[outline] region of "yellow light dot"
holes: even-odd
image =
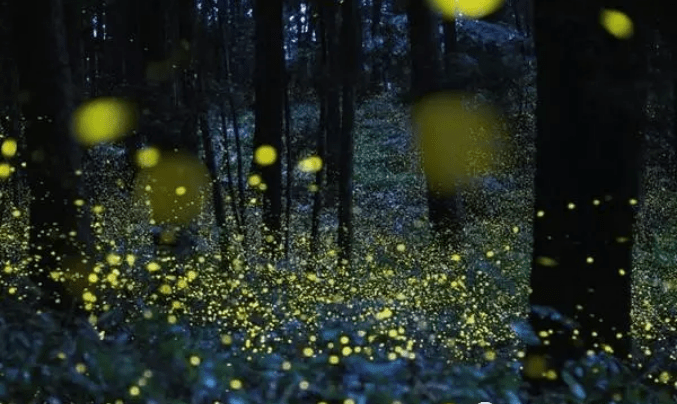
[[[74,201],[74,204],[79,207],[84,206],[84,200],[80,199],[78,199]]]
[[[265,166],[273,164],[277,159],[277,153],[275,148],[269,145],[262,145],[256,149],[255,154],[255,162],[261,166]]]
[[[257,174],[253,174],[248,177],[248,184],[250,187],[254,187],[258,186],[261,182],[261,177]]]
[[[146,270],[149,272],[154,272],[160,269],[160,264],[159,264],[156,262],[148,262],[150,263],[146,264]]]
[[[7,163],[0,163],[0,177],[1,179],[5,179],[9,177],[10,176],[12,171],[11,166]]]
[[[103,206],[99,205],[96,205],[92,207],[92,209],[93,213],[98,214],[99,214],[103,213],[104,209]]]
[[[232,337],[229,335],[225,335],[225,334],[221,336],[221,340],[222,344],[226,345],[230,345],[232,342]]]
[[[230,388],[231,388],[234,390],[238,390],[242,388],[242,383],[240,380],[236,379],[232,379],[229,384],[230,384]]]
[[[85,302],[89,302],[93,303],[97,300],[95,295],[88,291],[87,291],[83,293],[82,297]]]
[[[86,372],[87,368],[85,364],[83,363],[77,363],[75,367],[76,371],[81,374]]]
[[[140,394],[140,390],[138,386],[134,385],[129,388],[129,394],[132,396],[137,396]]]
[[[103,97],[88,101],[77,108],[73,115],[72,123],[74,135],[77,141],[86,146],[92,146],[99,143],[114,141],[129,133],[135,125],[134,118],[132,109],[126,102],[112,97]]]
[[[319,171],[322,167],[322,159],[318,156],[310,156],[300,161],[298,165],[299,170],[303,172],[311,173]]]
[[[159,289],[160,293],[167,295],[172,293],[172,291],[171,286],[167,284],[163,284]]]
[[[406,250],[406,246],[403,244],[401,243],[397,245],[396,248],[398,252],[404,252]]]
[[[121,258],[119,255],[112,253],[107,255],[106,260],[107,261],[109,265],[113,266],[118,265],[121,263]]]
[[[4,157],[9,158],[13,157],[16,154],[17,150],[17,143],[15,139],[11,138],[8,138],[4,140],[0,149]]]
[[[16,218],[20,217],[22,215],[21,211],[20,211],[16,209],[12,211],[12,216]]]
[[[491,14],[500,8],[503,2],[502,0],[429,0],[428,2],[431,7],[441,14],[445,19],[464,18],[477,19],[482,18]]]
[[[632,20],[624,13],[617,10],[606,9],[601,11],[600,16],[600,22],[607,32],[608,32],[615,37],[621,39],[628,39],[633,35],[634,29]]]
[[[191,365],[196,366],[198,366],[199,365],[201,361],[199,357],[194,355],[190,357],[190,361]]]
[[[554,259],[550,257],[542,256],[540,256],[536,258],[536,263],[542,266],[549,267],[553,267],[558,266],[558,262]]]
[[[376,318],[379,320],[381,320],[386,319],[391,317],[393,313],[392,312],[389,308],[386,308],[376,314]]]
[[[88,281],[91,283],[96,283],[98,280],[98,275],[95,273],[90,273],[88,276]]]
[[[175,191],[176,195],[180,196],[185,195],[187,191],[186,188],[187,187],[182,186],[178,186]]]
[[[161,155],[160,150],[155,147],[147,147],[137,151],[136,156],[136,163],[139,167],[144,168],[150,168],[156,166],[160,160]]]

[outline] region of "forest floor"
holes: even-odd
[[[96,260],[102,282],[90,286],[100,299],[92,309],[97,330],[110,329],[94,340],[61,336],[48,317],[22,313],[32,320],[19,325],[12,322],[14,306],[0,314],[0,329],[7,342],[0,346],[0,369],[11,381],[0,383],[0,399],[13,392],[15,400],[26,396],[38,379],[44,381],[43,395],[57,382],[83,391],[68,396],[76,402],[96,402],[96,394],[159,403],[218,400],[231,403],[262,402],[422,403],[490,401],[494,404],[525,402],[526,393],[520,389],[518,352],[525,347],[518,335],[526,317],[531,248],[532,179],[529,170],[506,171],[480,180],[463,194],[468,213],[463,249],[442,252],[433,247],[427,222],[424,180],[411,139],[407,114],[387,99],[374,99],[360,106],[357,117],[355,155],[354,262],[350,274],[335,267],[336,210],[326,209],[322,215],[321,250],[315,257],[308,252],[310,192],[292,205],[293,254],[286,260],[269,263],[258,254],[259,229],[251,224],[243,238],[231,230],[231,247],[223,257],[218,249],[208,206],[196,231],[202,239],[194,255],[180,260],[157,256],[142,213],[115,186],[113,176],[93,187],[91,198],[104,206],[104,214],[98,217],[97,243],[102,247]],[[665,384],[665,358],[674,355],[666,336],[675,332],[670,320],[675,302],[674,264],[677,260],[674,222],[677,196],[659,186],[660,166],[646,171],[646,196],[639,222],[646,229],[635,247],[633,326],[637,355],[646,375]],[[2,246],[7,265],[18,269],[2,272],[2,288],[27,290],[16,255],[22,254],[22,221],[11,213],[21,207],[3,203],[2,231],[15,239]],[[588,391],[596,389],[589,373],[575,378]],[[259,209],[247,207],[246,223],[259,223]],[[297,173],[294,185],[307,186],[311,179]],[[251,141],[245,136],[245,155],[251,155]],[[161,271],[149,271],[151,263],[159,263]],[[296,114],[315,114],[312,108]],[[121,298],[134,300],[122,305]],[[27,195],[19,188],[16,195]]]

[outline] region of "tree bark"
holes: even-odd
[[[411,93],[421,97],[436,91],[439,84],[440,69],[438,38],[436,30],[437,24],[431,12],[423,2],[413,1],[408,4],[407,12],[409,20],[410,53],[412,62],[411,83]],[[442,248],[447,248],[458,245],[463,229],[462,208],[460,194],[444,195],[435,190],[434,185],[427,182],[429,220],[436,237],[436,243]]]
[[[599,4],[595,2],[569,2],[562,0],[538,0],[535,4],[535,34],[538,63],[537,80],[538,89],[534,235],[530,304],[532,308],[530,320],[535,332],[555,330],[550,336],[540,338],[549,341],[549,345],[533,346],[528,351],[528,360],[542,354],[549,360],[548,368],[558,371],[566,360],[578,358],[598,343],[597,351],[608,345],[618,359],[625,359],[630,350],[631,254],[633,239],[634,209],[631,202],[638,199],[638,177],[642,141],[639,135],[643,98],[635,86],[638,77],[644,77],[643,32],[639,28],[631,39],[619,40],[605,32],[599,22]],[[579,334],[551,319],[539,316],[534,306],[552,307],[578,324]],[[537,376],[534,382],[538,389],[548,384]]]
[[[87,234],[78,230],[78,223],[81,213],[74,203],[79,197],[77,190],[79,180],[75,172],[80,166],[81,150],[69,134],[70,116],[73,111],[73,86],[68,57],[62,1],[54,0],[35,8],[31,2],[12,2],[16,64],[20,78],[20,90],[24,99],[21,109],[26,125],[25,134],[27,145],[26,173],[31,195],[29,206],[30,227],[29,231],[31,266],[31,279],[39,285],[44,293],[43,304],[64,314],[74,312],[84,316],[80,303],[81,296],[68,295],[61,283],[53,281],[49,272],[59,270],[69,271],[61,266],[67,257],[78,258],[84,244],[88,243]]]
[[[283,0],[257,0],[254,7],[256,26],[256,40],[255,95],[255,120],[254,151],[263,145],[270,145],[276,150],[277,157],[272,165],[262,165],[255,162],[253,166],[261,173],[263,182],[266,186],[263,196],[264,204],[263,220],[268,234],[273,236],[274,241],[267,244],[272,254],[280,242],[281,218],[281,176],[282,134],[282,117],[285,81],[284,74],[283,31],[282,12]]]
[[[356,0],[344,0],[342,7],[342,31],[341,35],[343,68],[342,120],[341,127],[340,170],[339,188],[338,245],[340,250],[339,259],[339,265],[350,268],[353,230],[352,220],[353,192],[352,180],[353,170],[353,147],[354,99],[355,85],[359,67],[358,66],[357,54],[359,43],[356,32],[360,27]]]

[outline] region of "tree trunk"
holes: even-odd
[[[271,255],[280,243],[281,215],[281,168],[283,103],[285,82],[284,76],[283,31],[282,12],[283,0],[257,0],[254,7],[256,27],[256,38],[255,97],[255,123],[254,146],[255,151],[262,145],[273,146],[278,156],[272,164],[264,165],[255,162],[253,166],[261,173],[263,182],[266,186],[263,196],[264,204],[263,220],[267,235],[273,235],[273,243],[267,242]]]
[[[371,38],[373,45],[373,49],[377,49],[378,47],[383,45],[378,42],[379,39],[384,40],[381,36],[381,29],[380,25],[381,21],[382,13],[383,0],[372,0],[371,27]],[[380,53],[372,51],[372,54],[379,55],[374,58],[372,62],[372,68],[370,82],[371,92],[378,93],[381,91],[384,84],[383,67],[383,62],[380,58]]]
[[[432,14],[423,2],[413,1],[409,3],[407,11],[409,20],[409,34],[411,50],[412,71],[411,76],[411,93],[423,96],[437,90],[439,82],[439,57],[436,24]],[[461,198],[459,193],[450,196],[442,194],[434,189],[433,184],[427,183],[429,220],[436,237],[436,243],[442,248],[447,248],[458,245],[463,230]]]
[[[452,71],[452,60],[453,56],[457,50],[456,25],[456,20],[445,20],[443,23],[443,28],[444,36],[443,40],[444,48],[443,59],[444,57],[444,70],[446,75],[452,75],[457,73]]]
[[[74,310],[81,315],[85,313],[80,307],[81,296],[71,296],[65,290],[63,284],[52,280],[50,272],[59,270],[68,271],[62,264],[69,258],[79,258],[82,244],[88,243],[87,234],[78,231],[79,210],[74,203],[78,198],[77,189],[78,179],[74,172],[80,168],[81,151],[69,134],[70,116],[74,108],[71,71],[69,65],[61,0],[54,0],[36,8],[31,2],[12,2],[16,64],[20,77],[20,88],[25,100],[21,108],[26,125],[25,133],[27,148],[25,155],[27,159],[26,173],[31,193],[29,208],[30,223],[29,236],[30,241],[29,254],[32,260],[30,278],[39,285],[45,294],[43,304],[64,313]]]
[[[599,343],[597,351],[608,345],[618,359],[625,359],[630,350],[631,256],[633,237],[634,209],[630,202],[638,200],[638,179],[641,145],[639,133],[643,99],[634,86],[638,77],[645,77],[642,53],[644,33],[638,28],[631,39],[619,40],[605,32],[599,22],[599,4],[592,2],[573,3],[562,0],[538,0],[535,4],[535,34],[538,63],[537,80],[538,89],[534,237],[530,303],[532,309],[530,320],[535,332],[554,330],[546,339],[550,344],[528,348],[528,361],[541,354],[549,360],[547,368],[559,371],[565,360],[579,357]],[[534,306],[551,307],[578,323],[579,335],[573,336],[572,330],[555,321],[538,315]],[[536,388],[547,386],[545,380],[533,375]]]
[[[342,7],[342,31],[341,36],[343,69],[343,86],[340,161],[338,236],[338,245],[340,250],[339,259],[339,265],[350,268],[353,229],[352,222],[352,207],[353,189],[352,185],[353,163],[353,141],[354,107],[354,94],[358,68],[357,54],[359,43],[356,32],[360,27],[356,0],[344,0]]]
[[[319,230],[320,215],[322,208],[322,203],[321,192],[326,171],[326,145],[327,111],[328,107],[327,96],[327,85],[326,80],[321,80],[318,84],[317,89],[320,113],[315,145],[317,155],[322,161],[322,168],[316,172],[315,179],[315,184],[317,189],[313,193],[313,206],[311,216],[311,228],[310,251],[313,255],[318,254],[320,245]],[[326,29],[325,18],[320,14],[317,36],[320,41],[320,63],[321,72],[320,76],[327,75],[327,52]],[[320,13],[324,11],[320,6]]]
[[[321,190],[324,194],[326,206],[336,207],[336,185],[339,179],[340,141],[341,136],[340,93],[340,83],[339,78],[342,73],[340,68],[338,36],[339,38],[338,26],[336,21],[337,13],[336,5],[331,2],[327,2],[320,5],[322,18],[325,20],[326,50],[327,65],[325,70],[326,74],[320,77],[326,87],[327,106],[326,115],[326,134],[325,147],[326,183],[325,188]]]

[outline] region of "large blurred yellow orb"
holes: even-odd
[[[603,9],[600,14],[600,22],[606,31],[615,37],[621,39],[629,39],[634,34],[634,27],[633,22],[628,15],[620,11],[611,9]]]
[[[210,179],[208,171],[197,157],[181,152],[172,152],[162,151],[162,157],[154,166],[141,170],[137,176],[135,186],[135,196],[142,201],[148,201],[151,209],[151,218],[160,224],[165,223],[186,224],[199,215],[202,209],[205,198],[209,191]]]
[[[430,7],[438,12],[446,19],[464,18],[477,19],[485,17],[497,11],[503,5],[503,0],[428,0]]]
[[[489,174],[501,166],[499,150],[500,138],[503,134],[499,127],[496,113],[487,105],[470,108],[463,104],[463,95],[451,92],[437,92],[424,97],[413,105],[412,118],[414,129],[422,157],[423,169],[431,188],[444,194],[452,194],[458,187],[469,183],[473,177]]]
[[[86,146],[92,146],[101,143],[114,141],[126,135],[134,129],[136,123],[135,116],[132,106],[127,102],[117,98],[109,97],[102,97],[87,101],[78,107],[73,114],[72,119],[72,132],[78,142]]]

